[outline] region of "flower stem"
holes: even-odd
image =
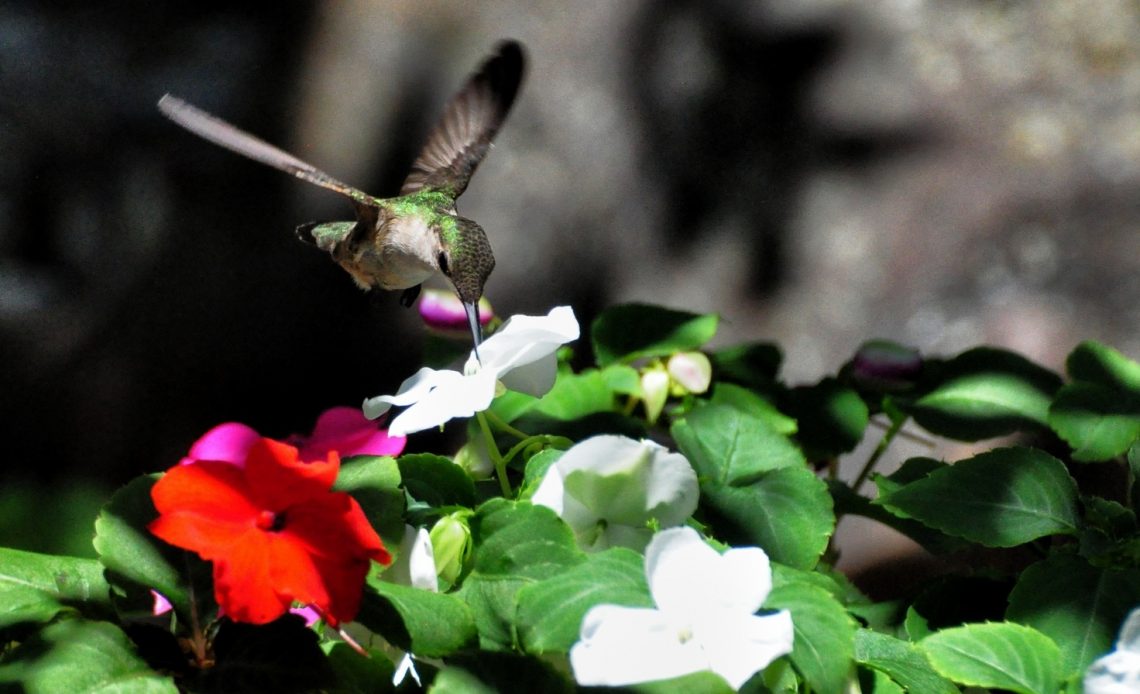
[[[852,484],[851,489],[857,492],[859,488],[867,479],[873,470],[876,464],[901,429],[906,420],[900,417],[894,420],[884,434],[882,438],[856,478]]]
[[[512,426],[506,422],[500,417],[490,410],[486,410],[483,414],[487,417],[491,424],[501,431],[509,434],[523,441],[531,436],[530,435]]]
[[[507,475],[506,463],[495,442],[494,437],[484,412],[476,412],[476,419],[483,434],[489,454],[495,467],[496,472],[504,498],[511,498],[513,494]]]

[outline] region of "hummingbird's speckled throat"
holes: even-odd
[[[520,43],[505,40],[450,101],[417,158],[396,198],[376,198],[341,182],[309,164],[169,94],[158,101],[158,108],[175,123],[218,145],[350,198],[356,213],[355,222],[310,223],[298,227],[297,234],[303,240],[325,250],[365,289],[404,290],[401,300],[407,306],[414,301],[423,282],[437,272],[448,278],[465,307],[475,346],[482,340],[477,305],[495,262],[485,231],[475,221],[459,216],[455,203],[466,187],[512,107],[523,78],[526,60]]]

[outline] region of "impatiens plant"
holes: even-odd
[[[1037,694],[1136,691],[1140,592],[1140,365],[1101,343],[1080,343],[1069,355],[1062,375],[1006,350],[981,347],[942,359],[882,340],[865,343],[849,361],[815,383],[789,385],[780,378],[780,350],[766,342],[711,348],[719,318],[632,303],[603,311],[583,334],[570,307],[488,323],[478,352],[433,333],[425,350],[431,361],[390,396],[360,392],[363,408],[337,407],[318,418],[310,434],[273,439],[233,421],[218,425],[168,463],[166,473],[139,477],[114,494],[95,521],[95,560],[0,549],[0,689],[27,692],[323,691],[564,692],[608,687],[639,692],[948,693],[987,690]],[[845,516],[861,516],[913,539],[931,560],[921,581],[907,568],[880,567],[876,595],[837,570],[836,523]],[[887,472],[878,467],[902,437],[921,442],[972,441],[976,452],[955,461],[922,454]],[[445,304],[427,306],[424,315],[443,326]],[[415,438],[443,427],[446,437]]]

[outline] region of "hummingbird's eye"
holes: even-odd
[[[450,275],[449,268],[447,258],[445,252],[440,252],[437,259],[440,271],[445,275]]]

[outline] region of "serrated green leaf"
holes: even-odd
[[[1013,353],[993,348],[977,348],[963,353],[940,366],[937,384],[914,402],[908,402],[900,398],[896,402],[922,426],[933,433],[960,440],[974,441],[1006,434],[1023,429],[1047,425],[1048,407],[1061,382],[1057,375]]]
[[[758,418],[727,406],[709,405],[693,411],[673,425],[670,432],[697,472],[701,492],[700,503],[716,535],[732,545],[759,545],[776,561],[800,568],[812,568],[824,550],[834,527],[831,499],[823,482],[808,470],[798,449]]]
[[[854,637],[856,625],[841,604],[829,593],[818,586],[806,583],[789,583],[773,589],[764,603],[765,608],[790,610],[794,629],[794,644],[790,658],[796,669],[815,692],[845,692],[847,682],[854,674]]]
[[[47,622],[64,610],[78,610],[90,616],[106,615],[110,610],[110,585],[104,580],[102,564],[96,560],[46,555],[0,547],[0,628],[28,622]]]
[[[1128,358],[1118,351],[1112,348],[1094,341],[1085,341],[1078,345],[1066,359],[1066,371],[1073,380],[1084,381],[1109,387],[1118,390],[1140,392],[1140,364]]]
[[[958,688],[936,672],[927,660],[924,654],[915,644],[866,629],[860,629],[855,633],[854,648],[854,655],[856,662],[882,672],[911,692],[926,694],[958,694]]]
[[[721,485],[745,485],[759,475],[778,468],[804,466],[805,460],[797,447],[785,436],[777,432],[759,417],[725,405],[707,405],[691,412],[672,426],[671,432],[679,447],[706,483]]]
[[[720,318],[715,314],[696,314],[643,304],[624,304],[605,309],[594,321],[591,327],[591,337],[597,364],[602,367],[618,361],[627,362],[646,357],[667,356],[677,352],[698,349],[714,336]]]
[[[1112,649],[1117,629],[1131,608],[1140,603],[1140,569],[1111,570],[1094,567],[1079,556],[1055,554],[1025,569],[1010,594],[1006,619],[1033,627],[1053,640],[1061,649],[1062,672],[1067,673],[1083,672],[1094,659]]]
[[[636,369],[624,364],[611,364],[601,370],[602,377],[609,388],[616,393],[627,395],[638,395],[641,391],[640,377]]]
[[[680,692],[687,694],[730,694],[735,691],[723,678],[709,671],[701,671],[674,678],[638,684],[621,688],[620,691],[636,692],[640,694],[673,694]],[[753,691],[747,683],[740,690],[744,692]]]
[[[826,547],[835,525],[832,501],[825,483],[805,467],[785,467],[764,473],[747,485],[721,485],[700,480],[700,508],[704,510],[706,523],[714,529],[717,537],[734,546],[753,545],[763,548],[773,560],[801,569],[809,569],[815,566]]]
[[[861,669],[859,680],[861,694],[906,694],[905,690],[885,673],[879,670],[873,669]],[[953,691],[957,692],[956,687]]]
[[[748,415],[752,416],[764,421],[776,432],[785,435],[791,435],[797,432],[797,424],[796,420],[782,413],[772,404],[754,391],[744,387],[730,383],[715,383],[710,402],[715,405],[723,405],[734,407]]]
[[[1098,384],[1082,382],[1066,385],[1058,393],[1049,410],[1049,426],[1073,448],[1072,459],[1084,462],[1109,460],[1125,453],[1140,437],[1140,393],[1124,391]]]
[[[948,679],[969,686],[1004,689],[1022,694],[1055,694],[1060,691],[1062,677],[1059,648],[1051,639],[1030,627],[1006,622],[1002,623],[972,624],[939,631],[922,640],[920,646],[935,670]]]
[[[640,554],[624,548],[612,548],[589,556],[586,561],[545,580],[523,587],[518,593],[518,635],[524,650],[533,654],[548,652],[566,652],[578,640],[581,621],[587,611],[595,605],[604,603],[640,607],[654,607],[645,578],[644,559]]]
[[[371,582],[363,597],[361,608],[356,620],[396,645],[421,657],[439,657],[449,655],[476,642],[476,631],[473,613],[465,603],[455,596],[377,580]]]
[[[869,409],[854,389],[843,385],[833,378],[828,378],[815,385],[792,389],[788,395],[789,411],[798,423],[797,438],[812,460],[827,459],[852,450],[858,445],[869,422]]]
[[[400,478],[404,488],[413,498],[436,508],[454,505],[472,508],[477,503],[474,483],[465,471],[448,458],[429,453],[402,455],[398,460]]]
[[[1019,447],[992,450],[936,471],[877,500],[882,505],[897,514],[918,520],[929,527],[991,547],[1011,547],[1053,534],[1076,534],[1078,522],[1076,485],[1061,462],[1041,450]]]
[[[494,499],[481,506],[472,517],[470,523],[474,545],[474,567],[456,594],[468,604],[474,615],[482,648],[494,650],[505,650],[515,647],[517,596],[522,587],[546,579],[585,561],[585,556],[577,547],[572,531],[550,509],[525,502],[512,502],[502,499]]]
[[[969,547],[970,543],[962,539],[948,535],[909,518],[904,518],[893,514],[883,507],[874,503],[871,499],[855,492],[849,486],[838,480],[828,480],[828,489],[834,504],[834,513],[838,519],[848,515],[860,516],[875,521],[893,529],[912,540],[933,554],[947,554]],[[901,484],[893,483],[885,476],[873,476],[881,496],[885,495],[884,487],[899,488]]]
[[[110,623],[77,619],[64,619],[46,627],[6,656],[0,667],[0,688],[9,689],[3,685],[12,685],[12,690],[28,694],[101,694],[105,692],[128,694],[177,694],[177,689],[170,677],[164,677],[153,671],[135,652],[134,646],[122,630]]]

